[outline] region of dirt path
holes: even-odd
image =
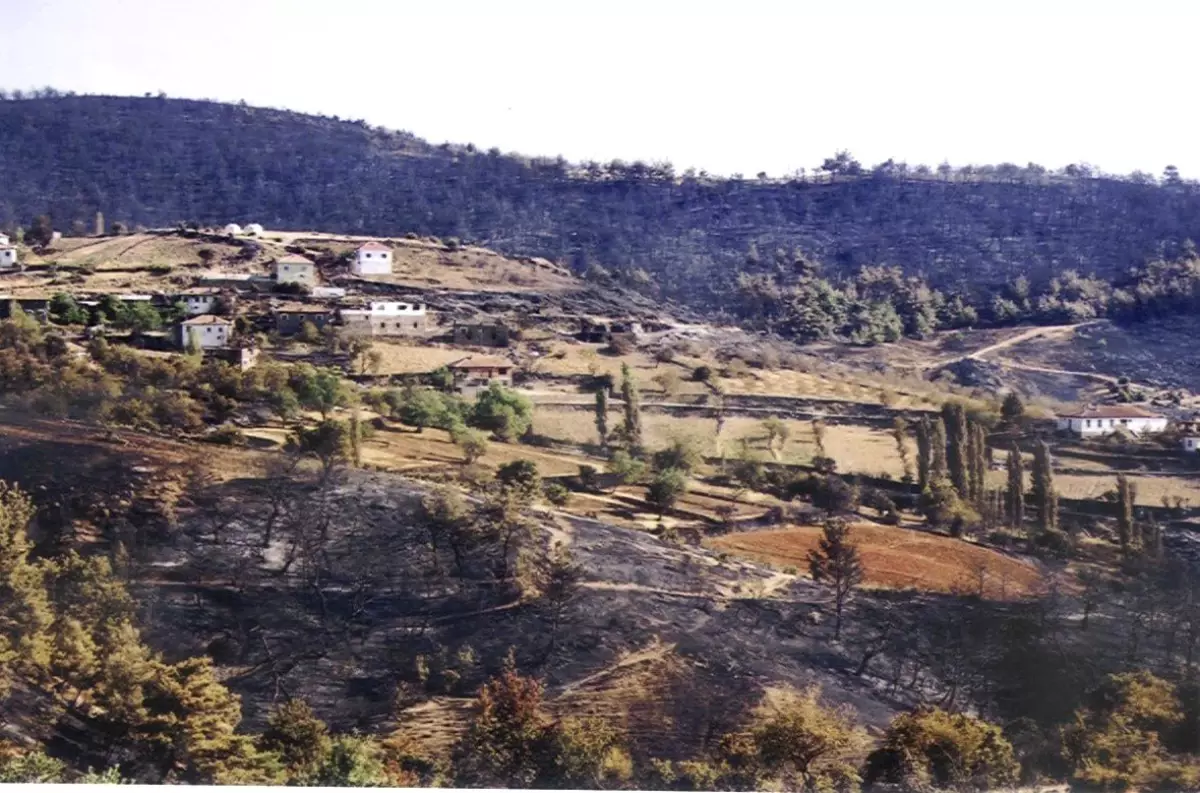
[[[920,364],[916,368],[922,371],[940,368],[963,360],[984,360],[986,356],[996,352],[1036,338],[1074,333],[1077,329],[1099,323],[1099,319],[1067,325],[1045,326],[1038,326],[1026,329],[1007,338],[963,355],[957,355]],[[1052,370],[1045,370],[1051,373],[1057,373]]]

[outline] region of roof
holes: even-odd
[[[181,324],[190,326],[195,325],[231,325],[234,323],[227,318],[214,315],[202,315],[183,321]]]
[[[294,264],[313,265],[313,263],[310,259],[294,254],[290,254],[281,258],[277,259],[277,263],[282,264]]]
[[[194,287],[175,293],[179,297],[220,295],[223,291],[216,287]]]
[[[389,247],[377,242],[371,241],[358,247],[355,251],[378,251],[387,252],[391,250]]]
[[[448,369],[476,369],[505,367],[510,368],[516,366],[511,360],[498,356],[472,355],[454,362],[448,365]]]
[[[333,309],[327,306],[313,305],[298,303],[288,303],[277,306],[274,310],[277,313],[283,312],[288,313],[331,314]]]
[[[1159,419],[1164,418],[1163,416],[1132,405],[1103,405],[1099,406],[1090,406],[1079,412],[1058,414],[1060,418],[1103,419],[1131,419],[1136,418]]]

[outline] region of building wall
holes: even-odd
[[[1187,437],[1183,439],[1183,445],[1184,451],[1192,453],[1200,453],[1200,437]]]
[[[0,268],[11,268],[16,266],[18,262],[17,256],[17,252],[15,248],[4,248],[0,250]]]
[[[299,333],[304,322],[310,322],[319,330],[323,330],[332,320],[332,315],[328,313],[317,313],[280,311],[275,314],[275,328],[282,335],[293,335]]]
[[[361,275],[390,274],[393,268],[392,256],[391,252],[375,251],[362,251],[357,253],[351,269],[353,273]]]
[[[1056,424],[1060,430],[1067,430],[1083,437],[1091,437],[1107,435],[1123,429],[1134,434],[1152,434],[1164,431],[1168,423],[1166,418],[1092,419],[1073,418],[1067,419],[1059,418]]]
[[[454,341],[459,344],[501,347],[509,346],[509,329],[503,326],[489,325],[456,325],[454,329]]]
[[[229,339],[230,327],[225,325],[208,325],[182,326],[184,333],[189,335],[196,340],[196,344],[202,349],[227,346]],[[185,345],[187,336],[183,336]]]
[[[215,309],[218,299],[216,295],[204,295],[202,296],[184,296],[183,300],[186,316],[196,316],[211,313]]]
[[[276,264],[276,279],[278,283],[296,283],[310,285],[315,282],[315,267],[312,265],[292,264]]]

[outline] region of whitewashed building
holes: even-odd
[[[340,287],[318,286],[311,289],[311,297],[321,299],[338,299],[346,297],[347,293],[347,289]]]
[[[177,295],[177,301],[183,304],[185,314],[190,317],[213,313],[216,308],[220,298],[220,290],[212,288],[202,288],[188,291]]]
[[[0,233],[0,247],[6,247],[10,246],[10,239],[7,234]]]
[[[1187,436],[1182,439],[1182,447],[1184,452],[1194,454],[1200,454],[1200,436]]]
[[[262,236],[264,232],[264,229],[262,225],[257,223],[250,223],[243,230],[244,234],[248,236]]]
[[[18,257],[16,247],[8,247],[0,246],[0,269],[11,269],[16,267],[18,263]]]
[[[340,311],[342,323],[347,333],[363,335],[381,336],[414,334],[423,332],[427,328],[428,316],[427,308],[424,303],[408,301],[372,301],[364,308],[345,308]]]
[[[275,275],[277,283],[295,283],[310,286],[316,282],[316,272],[314,263],[308,259],[298,255],[288,255],[277,260],[275,266]]]
[[[223,230],[224,234],[231,236],[241,235],[243,231],[242,227],[238,224],[234,223],[230,223],[225,226]]]
[[[1057,428],[1062,431],[1068,431],[1081,437],[1096,437],[1123,431],[1139,436],[1162,432],[1167,428],[1168,418],[1133,405],[1090,406],[1078,413],[1057,415]]]
[[[212,315],[203,315],[186,320],[180,323],[180,345],[186,347],[190,338],[201,349],[208,349],[228,346],[233,335],[234,323],[229,319]]]
[[[359,275],[373,275],[390,274],[393,269],[393,257],[392,250],[383,244],[376,242],[366,242],[355,251],[355,258],[351,268],[352,273]]]

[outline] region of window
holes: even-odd
[[[1090,428],[1091,426],[1091,420],[1085,420],[1085,427]]]

